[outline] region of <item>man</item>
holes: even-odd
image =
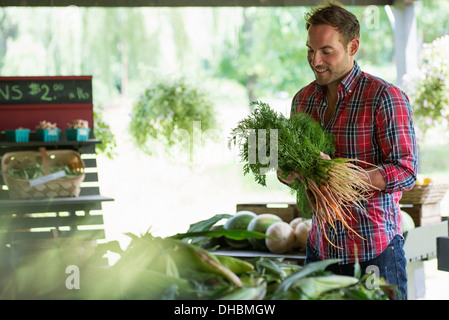
[[[334,155],[321,154],[322,157],[338,157],[362,160],[358,163],[366,172],[366,178],[374,187],[372,197],[363,203],[367,212],[362,212],[355,207],[351,209],[354,217],[348,224],[366,240],[361,239],[349,231],[338,221],[336,230],[329,228],[322,230],[314,223],[308,237],[306,263],[333,258],[342,259],[339,264],[334,265],[329,269],[338,274],[354,275],[354,262],[359,261],[363,271],[379,271],[378,275],[391,284],[398,286],[399,298],[405,299],[406,293],[406,261],[404,253],[399,202],[403,191],[411,189],[415,185],[417,170],[417,151],[410,104],[406,95],[398,88],[377,77],[362,72],[354,58],[359,46],[359,22],[355,16],[339,5],[328,3],[306,15],[307,42],[308,52],[307,58],[316,80],[299,91],[292,100],[292,113],[305,112],[309,114],[322,125],[324,129],[334,134],[336,138],[336,150]],[[281,181],[288,184],[300,176],[294,171],[284,180],[279,177]],[[334,239],[334,244],[342,249],[333,246],[324,238],[324,231],[329,239]],[[366,163],[377,165],[374,169]]]

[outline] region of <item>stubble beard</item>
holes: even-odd
[[[332,84],[338,83],[349,73],[352,68],[350,61],[346,61],[342,60],[336,65],[340,65],[344,64],[346,66],[345,67],[339,70],[334,70],[333,68],[329,67],[324,67],[320,66],[316,67],[316,68],[309,64],[312,69],[313,72],[317,83],[321,86],[328,86]],[[324,74],[322,74],[326,76],[324,79],[320,80],[320,74],[317,74],[317,69],[320,70],[326,70]]]

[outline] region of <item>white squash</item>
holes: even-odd
[[[274,238],[266,238],[265,242],[268,249],[271,253],[281,254],[286,252],[290,250],[295,240],[295,234],[293,229],[288,222],[281,221],[280,222],[276,222],[269,226],[266,231],[266,235]]]
[[[294,246],[292,247],[299,249],[300,251],[304,251],[306,250],[306,246],[309,230],[310,232],[311,226],[311,220],[304,220],[298,224],[294,230],[295,238]]]

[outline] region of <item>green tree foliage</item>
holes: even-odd
[[[35,75],[93,75],[94,94],[95,106],[100,101],[108,101],[120,94],[126,93],[130,77],[138,83],[146,76],[141,71],[140,61],[157,64],[158,46],[156,41],[151,42],[151,33],[147,32],[144,14],[139,9],[108,9],[67,7],[63,8],[2,9],[0,16],[1,41],[4,45],[0,63],[5,62],[1,74],[6,75],[24,76]],[[96,107],[94,111],[94,135],[103,142],[97,146],[97,151],[113,158],[116,142],[109,126],[102,118],[100,109]],[[9,53],[6,46],[11,38],[18,40],[10,45]],[[137,43],[143,43],[151,46],[152,50],[147,50],[147,46],[135,45]],[[27,46],[20,45],[23,41]]]
[[[394,53],[393,30],[390,22],[384,7],[376,6],[372,6],[364,7],[356,6],[354,7],[349,7],[350,11],[358,17],[360,24],[360,46],[355,58],[363,68],[364,65],[375,66],[379,66],[392,65]]]
[[[101,143],[96,145],[96,152],[103,154],[110,159],[113,159],[117,155],[115,151],[116,145],[116,140],[115,136],[112,132],[108,123],[104,120],[101,112],[101,108],[97,106],[94,106],[94,118],[95,120],[94,135],[97,139],[101,141]]]
[[[448,17],[449,13],[449,2],[445,0],[426,0],[424,1],[415,1],[415,12],[417,19],[417,27],[419,35],[424,43],[429,43],[436,39],[449,33],[449,21]]]
[[[188,8],[93,8],[69,6],[65,7],[9,7],[0,9],[0,73],[4,76],[53,75],[93,75],[94,103],[102,105],[120,95],[137,96],[142,90],[142,84],[156,75],[177,74],[194,75],[196,80],[205,74],[238,81],[246,90],[250,101],[282,92],[290,97],[300,88],[314,79],[306,60],[306,37],[304,14],[311,9],[307,7]],[[394,67],[393,54],[393,32],[384,7],[378,6],[350,6],[346,7],[358,16],[361,23],[361,45],[356,57],[362,68]],[[449,13],[449,3],[445,0],[414,1],[419,35],[427,44],[449,31],[449,23],[446,18]]]
[[[146,76],[142,67],[142,62],[151,66],[157,65],[160,47],[155,31],[148,30],[146,23],[147,16],[137,8],[110,8],[106,9],[96,8],[83,8],[82,23],[83,42],[82,59],[83,63],[82,69],[85,74],[95,72],[101,80],[100,92],[111,98],[118,94],[126,95],[131,81],[136,82],[143,81]]]
[[[4,8],[0,8],[0,71],[3,64],[4,57],[7,51],[8,41],[17,37],[18,31],[18,22],[13,22],[7,14],[6,10]]]
[[[311,9],[307,7],[292,7],[288,8],[245,8],[243,12],[243,22],[239,30],[237,42],[227,42],[227,47],[222,51],[217,73],[218,76],[233,78],[247,88],[249,101],[255,101],[258,96],[266,94],[271,95],[282,91],[286,92],[291,96],[300,88],[313,80],[313,75],[306,59],[307,55],[306,43],[307,39],[307,34],[303,15]],[[361,45],[357,57],[363,63],[371,65],[392,64],[393,50],[392,29],[384,9],[376,6],[370,7],[347,7],[359,18],[361,26]]]
[[[306,36],[303,18],[306,9],[300,7],[287,9],[283,8],[263,8],[245,8],[243,12],[243,23],[239,31],[237,43],[228,42],[227,47],[222,53],[222,57],[217,72],[219,76],[233,78],[247,88],[248,98],[252,101],[263,92],[287,91],[291,94],[302,85],[312,81],[312,75],[308,70],[308,65],[306,59]]]

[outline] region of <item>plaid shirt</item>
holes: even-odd
[[[342,264],[355,262],[356,246],[359,262],[373,259],[383,251],[395,235],[402,235],[399,202],[403,191],[411,189],[415,185],[417,170],[417,149],[410,104],[407,96],[398,88],[378,78],[361,71],[356,61],[353,68],[338,86],[338,99],[334,114],[325,126],[323,120],[327,105],[327,100],[322,88],[315,81],[299,91],[293,98],[291,113],[306,112],[322,124],[323,128],[336,136],[336,151],[334,157],[339,157],[357,159],[377,165],[386,183],[386,190],[380,192],[376,190],[370,199],[364,202],[366,213],[360,212],[356,208],[352,208],[354,219],[348,222],[351,227],[365,239],[361,239],[338,221],[336,231],[331,226],[322,230],[313,222],[308,240],[318,257],[324,260],[334,258],[342,259]],[[325,238],[322,232],[325,232],[330,240],[341,249],[334,248]],[[370,167],[361,161],[360,166],[366,168]]]

